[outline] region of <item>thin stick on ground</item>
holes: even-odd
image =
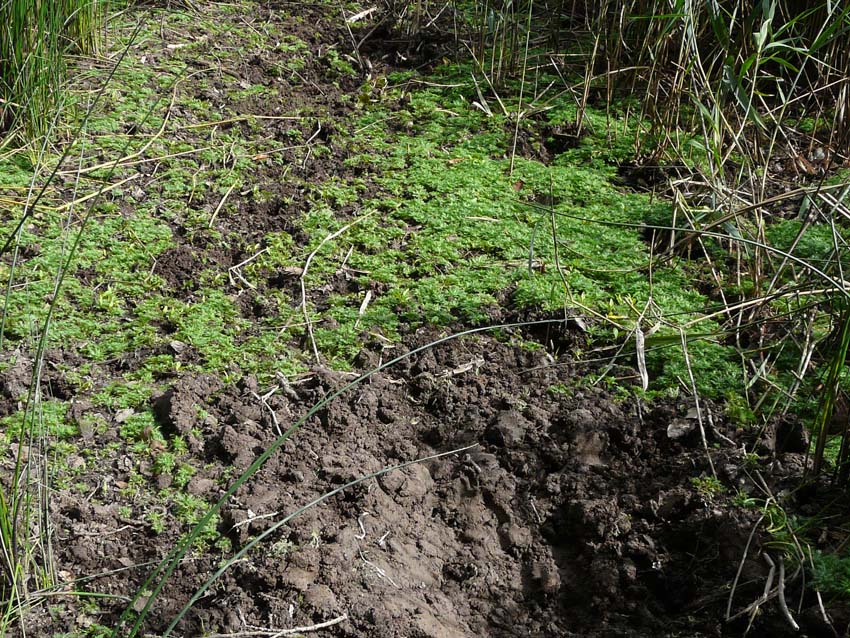
[[[303,633],[313,632],[336,625],[348,620],[348,614],[344,613],[336,618],[309,626],[296,627],[288,629],[270,629],[248,630],[239,632],[222,634],[212,634],[207,636],[207,638],[275,638]]]
[[[762,556],[769,566],[769,571],[762,596],[748,608],[750,616],[745,634],[748,634],[754,620],[762,604],[768,601],[772,596],[772,586],[775,575],[775,563],[767,553],[763,553]]]
[[[732,617],[731,610],[736,589],[748,555],[750,547],[756,532],[765,517],[763,514],[753,527],[748,538],[747,542],[734,579],[731,588],[726,610],[726,617],[725,619],[728,623]]]
[[[781,555],[779,558],[779,578],[777,587],[779,604],[784,616],[791,626],[794,631],[799,631],[799,626],[794,619],[789,610],[786,602],[784,590],[785,590],[785,570],[784,559]]]
[[[274,394],[279,388],[279,386],[274,386],[270,391],[263,395],[259,395],[256,391],[251,393],[257,401],[261,403],[262,407],[267,410],[273,425],[275,431],[278,437],[283,434],[275,411],[268,403],[268,398]]]
[[[712,475],[716,480],[717,474],[711,456],[707,441],[702,413],[699,396],[691,364],[687,346],[687,338],[684,331],[680,329],[680,334],[684,359],[685,361],[692,393],[694,398],[698,424],[700,431],[703,446]]]
[[[233,183],[227,190],[222,197],[212,215],[209,222],[208,227],[212,228],[219,213],[223,207],[227,199],[232,192],[236,187],[238,183]]]
[[[247,286],[252,289],[256,289],[256,286],[246,280],[242,274],[241,269],[259,257],[269,251],[268,247],[266,247],[236,265],[229,267],[228,271],[229,281],[232,286],[236,285],[234,275]]]

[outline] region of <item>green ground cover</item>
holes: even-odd
[[[427,72],[393,72],[364,79],[340,47],[320,52],[284,29],[281,21],[249,22],[242,6],[216,5],[211,14],[150,9],[136,34],[130,12],[115,19],[109,55],[128,50],[91,113],[93,90],[105,76],[106,58],[77,67],[56,139],[73,146],[56,180],[20,230],[15,266],[0,266],[7,285],[3,333],[5,347],[32,350],[52,308],[47,347],[73,353],[79,360],[56,365],[97,408],[131,411],[118,431],[137,468],[151,460],[154,477],[171,476],[168,486],[157,490],[137,471],[126,487],[129,511],[162,530],[162,516],[173,516],[189,529],[207,506],[185,491],[193,469],[181,438],[164,439],[153,416],[149,400],[180,373],[210,372],[232,383],[250,374],[269,387],[279,373],[293,381],[319,358],[335,369],[351,370],[365,341],[376,338],[390,347],[415,326],[487,325],[499,304],[518,318],[539,310],[582,318],[587,325],[587,349],[614,344],[630,366],[645,355],[650,385],[645,393],[632,378],[623,387],[648,397],[688,390],[692,376],[700,396],[724,402],[731,417],[749,425],[754,414],[743,398],[744,358],[709,315],[718,302],[704,294],[702,266],[686,259],[658,259],[644,227],[672,220],[672,203],[621,185],[617,168],[633,159],[637,123],[614,111],[588,109],[581,114],[583,129],[572,147],[550,154],[539,131],[576,123],[579,110],[565,99],[529,104],[509,95],[482,105],[473,66],[446,61]],[[106,423],[77,424],[70,416],[71,399],[45,398],[36,417],[15,414],[2,419],[7,446],[32,417],[52,436],[58,479],[72,486],[78,467],[62,466],[62,459],[80,456],[89,464],[110,451],[81,450],[83,427],[105,430]],[[318,64],[337,85],[360,87],[339,97],[348,109],[342,119],[315,105],[289,103],[271,81],[219,80],[271,49],[288,57],[263,73],[299,86]],[[0,224],[4,236],[15,230],[30,183],[40,185],[62,150],[58,145],[33,161],[18,153],[0,158],[1,187],[8,203]],[[766,240],[816,264],[832,260],[834,230],[823,225],[796,242],[802,221],[788,218],[770,226]],[[250,213],[250,205],[292,206],[292,229],[271,231],[248,244],[232,219]],[[184,286],[157,273],[158,260],[186,244],[198,250],[197,266]],[[311,158],[329,165],[332,153],[340,153],[336,174],[314,179],[289,175],[288,165]],[[242,294],[257,297],[266,309],[259,318],[246,316],[239,302]],[[284,140],[272,138],[262,123],[267,115],[289,123]],[[332,146],[311,140],[317,126],[331,127],[344,142]],[[234,271],[214,259],[235,250],[246,258]],[[251,109],[265,102],[292,106],[272,115]],[[226,551],[227,540],[211,532],[200,540]],[[139,359],[131,371],[114,373],[116,360]],[[515,151],[516,132],[528,133],[532,142]],[[728,288],[749,291],[755,283],[744,278]],[[70,263],[53,307],[57,275]],[[185,346],[197,354],[189,363],[177,356]],[[82,198],[106,187],[91,208]],[[285,196],[268,176],[290,182]],[[284,272],[291,286],[267,285]],[[798,354],[790,345],[786,355],[790,371]]]
[[[250,248],[258,255],[242,268],[236,286],[219,263],[201,263],[192,292],[169,285],[156,271],[157,259],[176,246],[175,227],[198,243],[231,250],[242,238],[218,229],[212,218],[246,214],[239,201],[273,198],[258,161],[281,162],[280,143],[265,136],[257,119],[235,109],[242,99],[276,93],[264,84],[232,86],[223,109],[202,96],[218,90],[209,82],[214,61],[226,70],[264,52],[274,42],[292,57],[276,74],[291,75],[310,64],[310,47],[275,24],[246,25],[239,7],[217,6],[215,17],[172,11],[151,11],[131,44],[132,23],[114,23],[112,52],[131,46],[90,115],[91,88],[105,75],[101,63],[76,72],[63,125],[68,131],[89,117],[57,181],[22,230],[18,245],[24,256],[11,274],[4,333],[8,343],[30,344],[47,316],[57,275],[78,232],[80,240],[58,298],[47,345],[77,352],[83,362],[70,372],[97,405],[149,414],[148,402],[163,380],[191,370],[218,373],[231,380],[253,373],[265,384],[279,372],[293,376],[310,365],[312,354],[298,345],[305,336],[302,312],[288,290],[268,290],[262,282],[277,271],[301,269],[315,250],[304,284],[307,291],[325,289],[344,265],[359,290],[308,296],[307,311],[319,355],[335,367],[349,368],[370,332],[393,344],[404,326],[486,323],[494,304],[507,304],[518,312],[540,308],[586,317],[593,338],[627,338],[638,327],[670,336],[710,305],[680,263],[655,263],[638,225],[669,215],[670,203],[616,185],[617,166],[630,158],[633,128],[593,109],[584,115],[585,130],[575,145],[546,162],[512,154],[516,114],[529,106],[504,98],[505,113],[486,113],[478,106],[469,66],[443,64],[426,76],[408,71],[365,81],[358,95],[342,96],[357,103],[349,117],[332,125],[346,137],[344,166],[363,176],[301,182],[309,206],[294,222],[308,241],[298,246],[289,232],[271,232]],[[740,387],[734,351],[708,342],[693,345],[693,367],[700,391],[715,398]],[[648,355],[653,390],[675,388],[687,373],[680,349],[672,338],[672,347],[650,348]],[[253,322],[240,314],[236,296],[246,287],[258,287],[274,311]],[[560,100],[541,106],[531,123],[554,126],[576,122],[576,108]],[[4,189],[23,189],[35,177],[17,154],[3,159]],[[142,352],[143,362],[120,379],[103,381],[108,363]],[[174,340],[196,349],[199,358],[187,367],[161,349]],[[94,193],[104,182],[109,185],[92,209],[64,204],[67,193]],[[293,140],[303,137],[298,124],[327,121],[327,112],[291,111]],[[324,59],[337,77],[355,77],[354,69],[333,49]],[[154,57],[141,45],[165,35],[166,50]],[[3,230],[11,232],[22,209],[9,208]],[[310,151],[318,156],[332,151],[319,145]],[[50,166],[58,157],[50,154],[38,166]],[[716,327],[709,322],[700,329],[709,334]]]
[[[468,81],[452,88],[410,88],[410,74],[389,78],[396,86],[361,104],[352,119],[335,125],[350,136],[346,166],[360,168],[380,193],[364,200],[365,179],[307,184],[311,209],[296,222],[309,238],[307,246],[295,246],[287,233],[269,234],[257,248],[266,251],[244,269],[245,282],[256,284],[275,269],[303,267],[307,255],[319,247],[305,282],[308,289],[321,288],[337,271],[346,256],[361,288],[381,287],[361,314],[362,294],[332,293],[321,310],[310,309],[321,354],[337,365],[350,365],[364,331],[375,330],[393,341],[400,324],[486,321],[488,306],[509,292],[509,302],[520,308],[561,308],[605,318],[598,328],[631,331],[651,299],[652,313],[687,322],[709,304],[689,283],[687,271],[673,264],[653,267],[647,244],[636,228],[612,226],[608,223],[638,224],[664,214],[670,204],[613,185],[618,164],[628,159],[630,130],[611,140],[612,125],[602,113],[585,116],[590,133],[548,165],[534,158],[510,157],[513,128],[511,117],[484,114],[473,105],[474,87]],[[94,365],[170,338],[186,342],[201,352],[200,369],[224,373],[239,349],[242,371],[270,375],[284,362],[304,360],[288,346],[303,326],[273,332],[295,315],[291,300],[281,292],[274,300],[278,313],[249,338],[223,271],[211,264],[196,275],[201,288],[189,297],[165,291],[167,284],[153,272],[157,257],[173,246],[173,225],[226,248],[235,240],[209,227],[211,204],[235,185],[262,194],[264,184],[252,182],[253,156],[274,152],[276,146],[247,126],[185,134],[187,127],[213,120],[214,107],[195,96],[181,98],[189,61],[206,52],[193,35],[181,40],[179,28],[195,18],[169,11],[149,16],[149,25],[164,24],[176,53],[152,63],[129,54],[108,87],[108,98],[90,118],[86,137],[76,142],[89,165],[92,157],[103,161],[104,169],[86,171],[79,186],[89,189],[107,174],[113,183],[133,174],[132,166],[109,167],[110,160],[144,146],[146,162],[158,162],[154,196],[139,192],[132,181],[107,193],[86,224],[51,334],[55,343],[70,344]],[[34,215],[21,237],[22,247],[37,245],[37,254],[19,265],[7,315],[7,336],[14,340],[33,334],[46,312],[54,280],[71,235],[79,228],[63,209]],[[226,39],[217,49],[228,53],[227,41],[240,41],[260,52],[278,35],[269,24],[261,38],[253,29],[236,30],[219,20],[200,20],[211,36]],[[450,86],[468,75],[469,68],[439,67],[430,79]],[[550,107],[541,117],[551,125],[575,120],[574,107]],[[356,223],[329,243],[324,240],[354,220],[337,216],[337,209],[354,204]],[[383,106],[409,94],[407,108],[393,112]],[[240,214],[235,196],[218,215]],[[236,91],[254,94],[269,89],[259,84]],[[76,112],[85,107],[85,93],[76,93]],[[176,325],[173,335],[164,335],[159,323]],[[141,123],[129,145],[125,130]],[[289,35],[286,47],[304,51]],[[333,329],[320,326],[324,318],[333,317]],[[169,123],[162,117],[173,96]],[[215,117],[239,117],[238,113],[224,111]],[[158,36],[142,30],[139,41]],[[293,112],[292,118],[321,116]],[[20,171],[19,186],[29,178]]]

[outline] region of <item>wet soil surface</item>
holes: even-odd
[[[724,486],[745,486],[744,455],[735,432],[716,420],[704,448],[691,404],[656,404],[619,399],[600,387],[577,382],[583,370],[516,335],[480,333],[436,345],[374,375],[321,408],[224,507],[218,529],[238,548],[276,525],[260,546],[237,563],[202,597],[178,627],[178,635],[239,632],[255,627],[288,629],[338,620],[318,636],[705,636],[740,635],[747,619],[723,625],[730,584],[741,565],[733,612],[757,600],[769,568],[760,557],[759,511],[731,506],[727,497],[696,489],[691,479],[711,475],[710,458]],[[220,497],[223,474],[245,470],[277,438],[276,424],[289,424],[351,381],[352,377],[319,367],[303,378],[268,395],[250,377],[230,386],[209,375],[186,375],[152,403],[167,436],[183,434],[206,469],[192,478],[187,491],[211,501]],[[90,583],[97,591],[129,595],[147,570],[133,567],[164,556],[177,542],[179,529],[155,533],[147,525],[120,517],[120,489],[130,475],[119,457],[107,471],[87,478],[99,504],[62,495],[57,510],[58,564],[77,575],[110,572]],[[217,566],[221,557],[194,551],[179,567],[155,605],[148,631],[159,632]],[[358,478],[435,454],[444,456],[411,464],[346,488],[278,527],[284,517]],[[768,602],[755,627],[782,636],[787,627]],[[405,348],[421,347],[441,336],[431,330],[410,335]],[[385,353],[366,351],[363,359],[376,363]],[[816,615],[802,617],[819,636]],[[793,464],[800,455],[786,452],[782,463]],[[197,407],[208,414],[198,432]],[[108,445],[109,432],[91,444]],[[790,582],[788,597],[800,593]]]
[[[758,509],[737,507],[730,498],[740,489],[763,498],[761,487],[778,491],[795,481],[804,464],[800,445],[775,445],[776,434],[759,438],[728,426],[718,408],[686,399],[649,404],[590,382],[592,370],[574,361],[569,345],[584,338],[554,323],[555,332],[484,331],[433,346],[377,373],[320,408],[225,504],[215,528],[238,551],[263,532],[269,534],[205,592],[175,629],[176,635],[268,635],[300,627],[316,636],[425,637],[522,636],[730,636],[744,633],[749,615],[724,623],[732,582],[737,578],[731,610],[737,614],[759,598],[770,568],[761,553],[770,551]],[[134,476],[166,491],[174,479],[150,461],[130,455],[120,431],[129,411],[97,408],[48,365],[44,392],[74,402],[68,416],[81,424],[93,416],[109,424],[101,433],[80,428],[86,446],[105,450],[97,468],[71,457],[75,489],[59,487],[53,496],[56,570],[61,579],[85,578],[86,589],[110,595],[97,610],[84,610],[72,594],[33,619],[30,636],[82,631],[95,624],[112,627],[153,566],[173,549],[187,529],[166,516],[164,529],[126,514]],[[234,381],[194,372],[163,380],[165,389],[149,402],[166,438],[183,437],[196,472],[185,491],[210,504],[278,438],[280,432],[357,376],[316,366],[297,380],[262,388],[250,375]],[[212,263],[226,269],[250,257],[267,231],[285,231],[300,245],[306,241],[295,220],[310,204],[304,181],[351,177],[333,125],[299,131],[301,141],[315,138],[331,150],[305,161],[304,148],[291,151],[292,174],[258,165],[253,178],[275,192],[270,202],[240,201],[237,214],[218,216],[217,230],[232,241],[225,247],[186,230],[180,217],[173,221],[177,244],[157,259],[156,271],[170,287],[190,297],[196,288],[195,274]],[[158,636],[228,554],[203,543],[188,553],[156,600],[143,631]],[[308,67],[280,104],[245,104],[245,110],[323,108],[330,119],[351,109],[338,95],[355,90]],[[361,373],[450,333],[421,328],[393,349],[367,342],[357,363]],[[0,382],[0,415],[13,413],[32,373],[32,358],[20,351]],[[322,11],[305,7],[300,29],[313,48],[347,42],[348,33]],[[754,636],[793,633],[772,598],[753,619]],[[776,458],[775,473],[757,481],[748,474],[744,447],[757,444]],[[569,131],[543,131],[522,143],[548,154],[571,142]],[[809,635],[828,635],[807,589],[797,620]],[[250,82],[269,81],[272,57],[229,70]],[[240,298],[246,318],[262,315],[261,291],[244,291]],[[134,367],[141,354],[103,368],[103,377]],[[375,64],[396,64],[400,56],[381,56],[379,43],[369,40]],[[47,360],[74,366],[75,355],[57,349]],[[192,362],[192,348],[170,344],[178,361]],[[788,578],[787,598],[799,601],[802,581]],[[266,123],[267,135],[289,138],[283,123]],[[283,525],[282,519],[319,498],[320,502]],[[783,441],[799,433],[799,424],[786,425]],[[292,286],[285,278],[270,287]]]

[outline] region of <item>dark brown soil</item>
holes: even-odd
[[[310,509],[269,536],[258,549],[231,568],[180,624],[180,635],[201,635],[201,631],[238,632],[252,626],[285,628],[308,626],[344,616],[345,620],[318,634],[332,636],[739,636],[744,625],[722,623],[729,590],[759,512],[731,507],[727,498],[699,493],[690,480],[711,471],[687,403],[648,406],[634,400],[619,400],[599,387],[578,383],[582,377],[568,359],[482,333],[438,345],[377,374],[330,403],[304,425],[224,507],[220,529],[237,547],[305,504],[355,479],[397,464],[469,446],[461,452],[406,467],[356,485]],[[208,469],[192,478],[188,492],[212,501],[220,497],[223,473],[245,470],[276,437],[275,422],[288,424],[351,378],[319,367],[292,387],[278,389],[263,406],[257,396],[264,391],[249,378],[230,386],[208,375],[185,376],[153,403],[165,433],[188,435],[191,449]],[[106,475],[91,476],[102,505],[62,497],[57,513],[59,564],[77,575],[117,570],[90,583],[97,591],[129,595],[148,570],[134,566],[162,557],[177,541],[177,529],[154,535],[146,525],[120,517],[118,488],[128,478],[119,458]],[[220,560],[208,553],[184,561],[156,604],[148,630],[161,630]],[[725,485],[745,485],[743,451],[733,441],[739,434],[716,422],[717,431],[707,433],[711,459]],[[757,599],[767,573],[757,535],[744,563],[734,611]],[[771,636],[788,633],[771,604],[755,623]],[[426,330],[411,336],[407,347],[423,346],[440,335]],[[207,410],[199,439],[197,433],[197,405]],[[364,351],[364,363],[381,353]],[[799,454],[779,457],[791,464]],[[561,383],[569,392],[551,392]],[[91,442],[106,445],[109,435]]]

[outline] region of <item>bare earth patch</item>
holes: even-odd
[[[695,425],[675,441],[667,430],[672,421],[687,421],[687,405],[640,406],[633,400],[619,400],[597,387],[569,384],[578,377],[575,366],[546,352],[482,334],[448,342],[380,373],[335,401],[306,424],[226,506],[218,529],[238,547],[304,504],[360,476],[411,460],[472,445],[470,449],[368,480],[311,509],[277,531],[229,571],[198,604],[180,627],[180,635],[200,635],[201,631],[239,632],[250,626],[286,628],[307,626],[346,616],[321,636],[597,636],[719,635],[728,591],[758,513],[730,507],[726,497],[699,493],[688,480],[710,470]],[[198,427],[197,406],[205,407],[200,439],[189,444],[206,470],[190,479],[188,492],[212,501],[219,497],[223,472],[245,470],[276,436],[275,422],[287,424],[350,378],[318,367],[287,391],[272,394],[264,407],[252,380],[226,386],[210,376],[186,376],[153,402],[164,431],[172,435]],[[119,460],[107,472],[87,477],[108,487],[98,492],[99,506],[61,494],[59,563],[79,575],[135,566],[165,554],[176,540],[173,529],[155,535],[147,526],[122,519],[117,513],[122,501],[113,485],[128,480]],[[214,555],[193,553],[175,574],[155,608],[150,631],[161,630],[219,561]],[[743,480],[741,451],[731,443],[736,434],[719,422],[717,433],[708,432],[713,461],[727,483]],[[736,597],[741,607],[755,599],[767,573],[753,545]],[[96,590],[128,596],[146,570],[134,568],[92,581]],[[410,337],[408,346],[424,345],[436,334],[424,331]],[[783,627],[769,617],[764,622],[774,631]],[[565,384],[571,392],[552,392]]]

